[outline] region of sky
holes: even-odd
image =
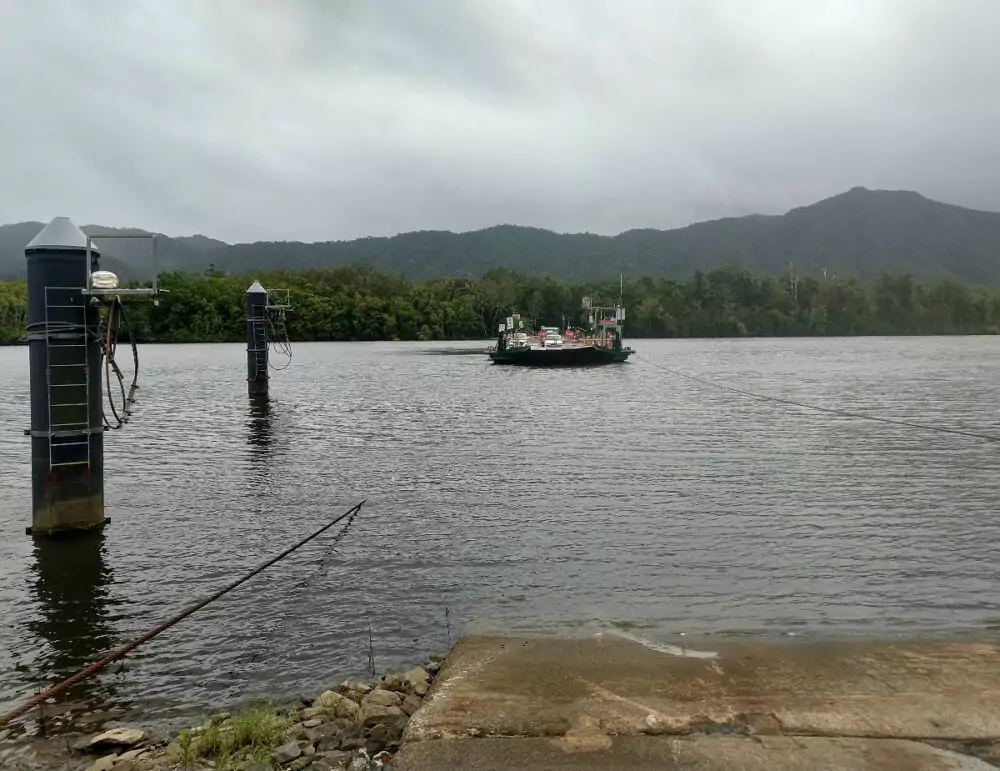
[[[611,234],[634,228],[673,228],[701,220],[752,213],[779,213],[859,186],[919,191],[928,197],[977,208],[1000,211],[1000,1],[990,0],[348,0],[0,0],[0,224],[68,215],[78,223],[141,227],[172,235],[203,234],[225,240],[335,240],[431,229],[470,230],[502,223]]]

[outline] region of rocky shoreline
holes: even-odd
[[[50,771],[273,771],[368,771],[391,766],[392,757],[400,747],[408,720],[420,707],[442,665],[442,660],[434,657],[423,666],[383,676],[369,682],[348,680],[319,694],[315,699],[284,710],[260,703],[238,713],[221,712],[167,740],[157,739],[138,727],[117,727],[54,750],[52,743],[23,742],[0,749],[0,766],[9,770],[46,769]]]

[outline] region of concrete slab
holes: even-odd
[[[996,641],[903,643],[844,642],[828,643],[727,643],[719,645],[713,658],[678,655],[619,638],[585,639],[537,639],[466,637],[454,647],[422,708],[410,720],[405,741],[491,736],[598,737],[656,735],[754,735],[959,740],[995,740],[1000,738],[1000,647]]]
[[[782,737],[782,741],[765,742],[747,737],[604,737],[600,742],[580,744],[552,738],[491,738],[423,741],[404,745],[391,764],[394,771],[440,771],[445,768],[466,771],[587,771],[626,769],[630,771],[995,771],[995,767],[977,759],[906,740],[840,739],[805,737]]]

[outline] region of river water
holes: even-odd
[[[228,582],[365,498],[363,511],[343,534],[336,529],[140,649],[126,663],[70,692],[69,706],[115,717],[174,720],[202,709],[264,697],[307,696],[347,675],[364,675],[371,646],[379,671],[420,661],[463,631],[550,634],[618,633],[652,643],[733,635],[817,637],[965,634],[1000,629],[1000,453],[997,443],[816,413],[743,397],[672,376],[654,362],[723,384],[814,404],[1000,435],[1000,363],[997,338],[869,338],[717,341],[634,341],[642,358],[623,366],[567,371],[491,367],[480,343],[300,344],[288,369],[273,374],[267,407],[247,403],[242,345],[144,346],[139,407],[133,424],[106,437],[106,506],[113,523],[101,534],[75,541],[32,540],[23,534],[30,517],[27,348],[0,349],[0,709],[12,706]]]

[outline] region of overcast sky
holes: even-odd
[[[753,212],[778,213],[857,186],[915,189],[934,199],[1000,211],[1000,0],[296,0],[0,0],[0,224],[65,214],[82,223],[145,227],[176,236],[198,232],[230,241],[338,239],[422,229],[470,230],[502,222],[607,234],[638,227],[674,228],[698,220]]]

